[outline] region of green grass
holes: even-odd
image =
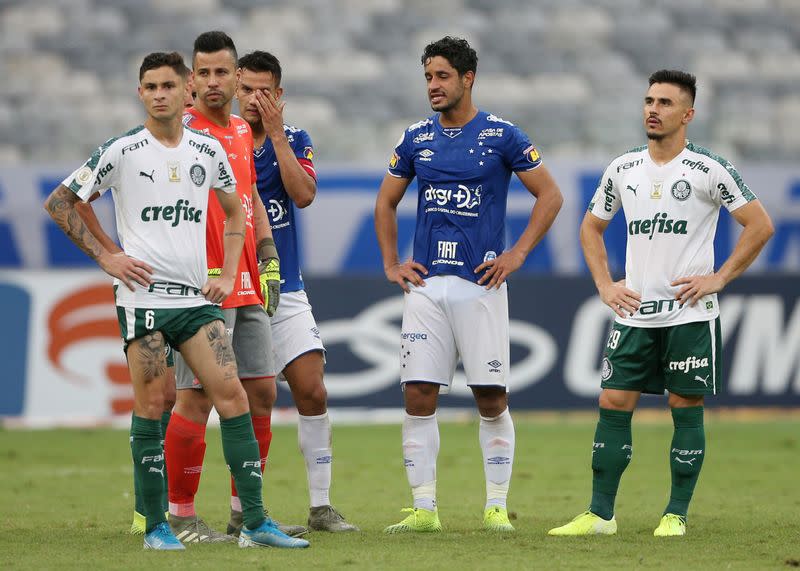
[[[634,458],[623,479],[617,505],[618,536],[571,539],[546,537],[546,529],[563,523],[587,507],[590,490],[590,444],[595,421],[570,418],[546,420],[527,419],[517,418],[517,447],[510,501],[518,533],[502,536],[481,532],[484,486],[476,423],[442,423],[438,478],[440,515],[446,531],[434,536],[384,536],[382,527],[400,520],[411,499],[401,462],[399,426],[341,426],[334,429],[334,504],[364,531],[349,535],[311,534],[309,551],[241,550],[232,545],[197,545],[180,554],[143,552],[141,539],[129,535],[132,483],[127,431],[105,429],[28,431],[0,430],[0,569],[245,569],[429,569],[623,569],[627,568],[744,569],[788,568],[800,560],[800,419],[744,422],[711,418],[707,423],[707,456],[690,514],[688,536],[676,539],[657,539],[651,536],[666,502],[669,486],[667,451],[672,434],[669,423],[634,421]],[[286,522],[305,522],[307,511],[306,476],[293,427],[277,427],[274,434],[264,494],[274,516]],[[228,481],[217,430],[209,430],[205,470],[196,506],[209,523],[223,529],[228,515]]]

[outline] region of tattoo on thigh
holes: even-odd
[[[214,354],[217,365],[224,368],[236,364],[235,357],[229,340],[224,328],[220,322],[215,322],[206,326],[207,338]]]
[[[164,346],[164,339],[160,330],[142,337],[138,345],[138,358],[145,379],[150,379],[164,375],[166,372],[166,360]]]

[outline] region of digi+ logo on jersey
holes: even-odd
[[[288,226],[290,223],[286,206],[282,201],[275,199],[270,199],[268,203],[267,210],[270,219],[270,223],[273,230],[282,228]]]
[[[451,189],[435,188],[431,185],[428,185],[424,192],[425,201],[429,203],[426,207],[426,212],[443,212],[465,216],[477,216],[478,212],[463,212],[475,209],[480,205],[482,188],[481,186],[471,189],[464,185],[459,184],[455,190]],[[449,206],[455,208],[445,208]]]

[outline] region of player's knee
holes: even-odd
[[[703,395],[681,395],[670,392],[668,399],[668,405],[672,408],[683,408],[701,406],[704,404],[704,399]]]
[[[628,411],[632,410],[635,406],[638,395],[639,394],[631,391],[615,391],[603,390],[600,395],[599,400],[599,404],[600,408],[612,410]]]

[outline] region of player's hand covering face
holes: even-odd
[[[283,104],[280,100],[283,90],[277,84],[272,72],[257,72],[246,69],[241,69],[236,93],[241,115],[251,126],[260,126],[263,122],[263,128],[269,132],[272,123],[277,124],[281,131],[283,131],[283,120],[282,116]],[[263,100],[271,99],[270,103],[277,113],[276,117],[271,122],[268,118],[262,117],[258,103],[258,94]]]

